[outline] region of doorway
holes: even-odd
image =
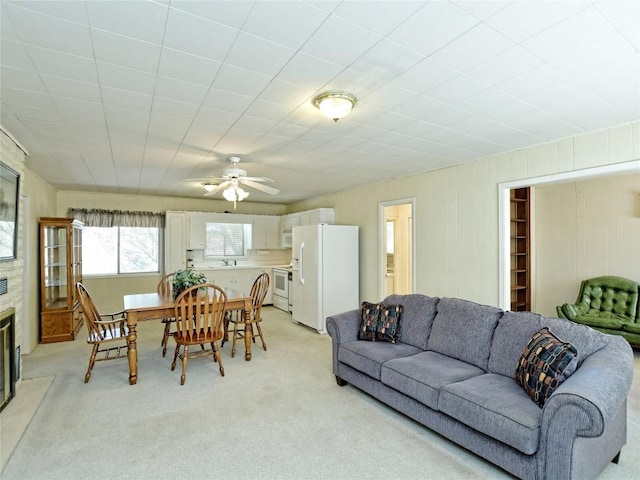
[[[406,294],[413,293],[415,289],[414,244],[414,227],[413,223],[415,204],[415,199],[402,199],[394,201],[384,202],[379,203],[379,237],[380,241],[379,252],[379,285],[380,297],[384,298],[392,294]]]

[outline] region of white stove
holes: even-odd
[[[290,303],[290,283],[292,280],[292,272],[291,268],[283,267],[275,267],[273,270],[273,295],[272,300],[275,307],[287,312],[291,312]]]

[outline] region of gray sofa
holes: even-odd
[[[362,312],[355,310],[327,317],[327,330],[332,339],[333,372],[339,385],[351,384],[445,437],[522,479],[594,479],[612,460],[617,464],[622,446],[626,443],[626,403],[633,376],[633,351],[622,337],[605,334],[567,320],[546,317],[528,312],[509,312],[459,299],[429,297],[413,293],[405,296],[391,295],[382,303],[404,305],[399,343],[377,342],[357,340]],[[540,408],[515,381],[516,366],[532,335],[545,326],[564,341],[573,344],[578,352],[578,368]]]

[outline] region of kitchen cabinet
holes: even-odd
[[[165,221],[165,272],[169,273],[177,270],[186,268],[187,232],[188,221],[187,212],[182,211],[167,211]]]
[[[319,208],[312,210],[299,212],[282,216],[280,223],[280,239],[282,248],[290,248],[292,245],[292,228],[298,226],[304,226],[318,224],[322,223],[327,224],[335,224],[335,212],[333,208]]]
[[[262,272],[268,272],[271,281],[272,275],[272,268],[241,268],[227,267],[225,268],[204,270],[208,282],[216,284],[223,288],[231,288],[243,294],[249,294],[251,290],[254,281]],[[272,304],[272,286],[270,281],[270,286],[263,304]]]
[[[50,343],[74,340],[83,323],[83,318],[75,288],[76,282],[82,282],[82,223],[72,218],[62,218],[42,217],[39,222],[40,238],[40,282],[41,304],[41,343]]]
[[[188,250],[202,250],[205,248],[206,226],[209,214],[199,213],[188,213],[188,220],[189,225],[188,230]]]
[[[262,215],[254,215],[252,225],[252,249],[276,249],[280,248],[280,233],[279,229],[280,221],[280,216]]]

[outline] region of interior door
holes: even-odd
[[[414,241],[414,227],[413,223],[415,203],[414,199],[405,199],[379,203],[380,250],[379,254],[380,276],[379,286],[382,298],[392,294],[409,294],[415,291]]]

